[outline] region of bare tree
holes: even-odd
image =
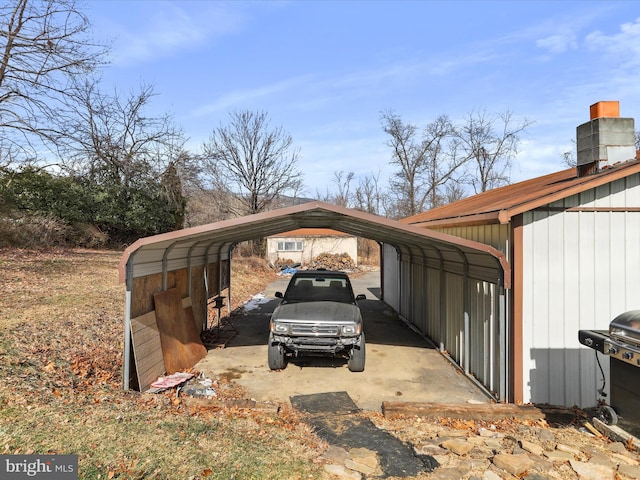
[[[167,114],[158,117],[148,116],[146,110],[155,94],[152,86],[143,84],[138,92],[130,92],[126,97],[117,92],[110,96],[100,91],[98,81],[87,80],[76,84],[69,92],[70,100],[65,116],[60,121],[64,133],[56,140],[61,149],[61,155],[72,162],[66,165],[70,170],[96,180],[106,176],[125,185],[134,180],[136,176],[156,176],[165,171],[171,163],[177,168],[176,162],[187,157],[183,149],[185,141],[182,132],[174,126],[172,117]]]
[[[364,211],[368,213],[379,214],[381,213],[382,194],[379,181],[380,179],[380,170],[377,175],[371,174],[367,175],[360,180],[355,192],[355,208]]]
[[[123,95],[116,92],[111,96],[101,92],[97,81],[85,79],[72,86],[68,94],[68,101],[59,121],[63,132],[57,140],[60,157],[65,159],[64,168],[75,176],[88,181],[97,200],[96,223],[104,225],[114,237],[129,241],[131,237],[147,235],[180,228],[184,225],[186,202],[183,193],[183,182],[179,175],[188,168],[192,158],[184,149],[185,140],[181,131],[175,127],[169,115],[154,117],[146,113],[154,94],[153,87],[143,84],[139,91]]]
[[[456,182],[451,182],[446,185],[442,204],[444,205],[458,201],[468,196],[462,181],[454,181]]]
[[[106,50],[104,46],[94,44],[90,37],[90,24],[87,18],[78,8],[75,0],[10,0],[0,3],[0,134],[25,150],[35,138],[50,140],[55,132],[54,126],[61,100],[67,98],[67,86],[70,80],[88,74],[101,64]]]
[[[484,111],[474,111],[467,116],[464,124],[457,129],[457,136],[460,143],[460,147],[467,159],[471,161],[475,168],[475,172],[471,177],[470,182],[476,194],[510,183],[510,165],[517,154],[521,135],[532,123],[525,119],[520,123],[513,125],[513,114],[508,111],[498,116],[490,116]]]
[[[341,171],[337,172],[334,172],[334,177],[333,182],[337,188],[337,193],[333,195],[332,202],[337,205],[345,207],[349,207],[351,202],[351,186],[354,176],[354,172],[348,172]]]
[[[380,214],[382,208],[383,194],[380,187],[380,172],[376,175],[372,174],[368,174],[361,178],[357,179],[357,184],[354,191],[353,185],[356,178],[354,172],[334,171],[332,183],[333,182],[337,188],[331,192],[328,188],[324,194],[318,191],[315,197],[322,201],[333,204],[356,209],[370,213]]]
[[[572,139],[571,142],[574,147],[570,150],[566,151],[562,153],[562,161],[565,166],[570,167],[576,167],[577,163],[577,152],[576,148],[577,148],[576,140]]]
[[[442,203],[440,190],[445,184],[454,180],[456,175],[464,164],[465,159],[458,157],[451,141],[455,129],[446,115],[442,115],[428,125],[421,133],[416,125],[405,123],[393,110],[382,113],[381,121],[384,132],[390,136],[387,144],[392,150],[392,163],[400,167],[390,182],[392,190],[396,193],[398,204],[394,216],[410,216]]]
[[[292,137],[284,132],[281,127],[271,129],[266,112],[239,111],[230,114],[231,122],[228,126],[221,126],[213,130],[209,140],[203,144],[203,157],[208,168],[206,174],[215,191],[228,193],[237,199],[238,205],[229,204],[230,212],[235,216],[257,213],[267,210],[279,197],[291,192],[299,192],[303,174],[296,168],[300,152],[292,147],[293,143]]]

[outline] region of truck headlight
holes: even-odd
[[[288,325],[283,323],[273,322],[272,321],[271,330],[272,332],[277,333],[287,333],[288,331]]]
[[[345,335],[354,335],[358,333],[359,329],[357,325],[343,325],[342,328],[342,333]]]

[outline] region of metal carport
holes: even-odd
[[[461,356],[452,358],[465,372],[503,401],[508,398],[508,330],[505,324],[506,289],[510,288],[511,270],[504,254],[490,246],[441,233],[408,225],[375,215],[320,202],[310,202],[299,205],[140,239],[124,251],[119,268],[120,281],[126,285],[125,301],[123,389],[131,389],[133,377],[142,368],[138,358],[133,359],[132,336],[132,321],[153,312],[153,294],[173,287],[179,289],[183,298],[190,298],[196,323],[203,325],[207,312],[207,301],[229,285],[231,252],[237,243],[301,228],[330,228],[361,237],[372,239],[395,251],[397,263],[392,266],[387,254],[384,258],[382,286],[386,301],[386,290],[394,288],[395,307],[405,319],[436,341],[443,352],[452,350],[450,343],[460,342]],[[473,326],[488,322],[487,315],[496,327],[495,350],[499,352],[496,367],[491,367],[489,383],[469,367],[468,363],[473,345]],[[488,308],[474,308],[472,292],[481,284],[491,285]],[[424,319],[430,316],[429,311],[437,316],[438,331],[423,327]],[[460,335],[451,334],[449,324],[461,329]],[[461,288],[447,289],[454,278]]]

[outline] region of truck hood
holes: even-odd
[[[272,316],[272,320],[295,322],[307,322],[340,323],[350,322],[359,323],[361,318],[359,307],[353,304],[325,301],[319,302],[305,302],[282,304],[275,309]]]

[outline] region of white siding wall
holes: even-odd
[[[609,208],[640,207],[640,175],[635,175],[549,205],[551,209],[528,212],[524,215],[523,238],[524,261],[523,268],[523,355],[524,401],[569,406],[591,407],[596,405],[598,388],[602,385],[602,377],[596,363],[594,350],[581,346],[578,340],[578,330],[583,329],[608,329],[609,323],[616,315],[640,307],[640,212],[606,211],[553,211],[553,207]],[[608,379],[608,359],[600,357]]]
[[[272,263],[279,259],[286,259],[301,263],[307,263],[319,255],[325,253],[338,254],[347,253],[357,265],[358,260],[357,247],[357,238],[350,236],[324,236],[322,237],[269,237],[267,240],[267,253],[269,261]],[[302,251],[277,251],[278,242],[290,242],[303,242],[304,248]]]
[[[383,260],[383,288],[384,302],[391,306],[394,310],[399,311],[400,307],[399,303],[400,299],[399,294],[399,262],[398,255],[394,247],[385,243],[382,250]]]

